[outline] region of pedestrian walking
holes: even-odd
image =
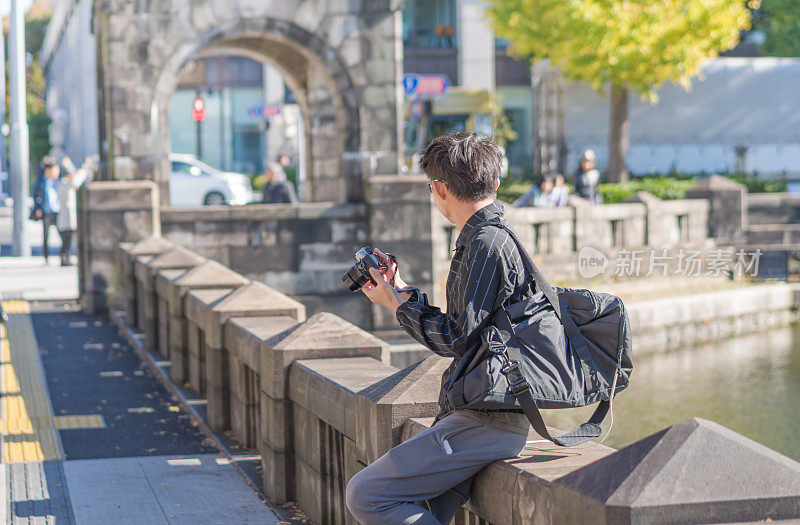
[[[372,302],[389,308],[405,331],[436,354],[455,359],[442,378],[439,413],[433,426],[394,448],[354,476],[346,488],[346,504],[361,524],[399,523],[425,525],[449,523],[459,507],[469,499],[473,475],[494,460],[517,457],[525,445],[530,425],[525,415],[518,410],[480,411],[454,408],[448,400],[448,383],[461,359],[480,338],[480,333],[487,325],[495,305],[507,305],[522,298],[527,289],[526,272],[518,249],[506,229],[510,224],[503,218],[504,207],[495,200],[502,164],[502,150],[488,138],[460,132],[435,138],[422,153],[420,167],[425,174],[437,209],[459,230],[446,288],[446,311],[429,304],[426,294],[402,281],[392,259],[379,250],[374,250],[388,268],[382,274],[373,268],[371,275],[376,284],[367,283],[362,289]]]
[[[46,158],[43,162],[41,169],[33,188],[33,195],[34,205],[31,217],[33,219],[42,221],[43,229],[43,253],[45,264],[48,264],[49,248],[49,233],[51,226],[55,226],[60,206],[56,187],[60,172],[60,168],[53,158]]]
[[[265,173],[266,183],[263,189],[262,203],[296,203],[297,199],[295,191],[290,181],[287,180],[282,166],[277,162],[270,162]]]
[[[57,191],[60,209],[57,219],[57,228],[62,240],[60,256],[62,266],[71,266],[72,264],[69,258],[74,235],[77,230],[77,189],[89,179],[92,172],[93,165],[91,157],[87,157],[80,169],[76,169],[68,156],[62,162],[65,168],[65,172],[57,184]]]

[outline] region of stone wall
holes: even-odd
[[[263,205],[208,207],[193,209],[164,209],[161,213],[162,234],[165,238],[222,264],[252,280],[262,282],[303,302],[311,315],[321,311],[334,311],[354,324],[368,328],[372,326],[371,306],[362,296],[351,293],[341,281],[341,276],[355,262],[354,254],[368,239],[366,206],[357,204],[303,203],[298,205]]]
[[[747,222],[748,226],[761,225],[796,224],[800,221],[800,194],[784,193],[765,193],[747,194],[746,202],[748,219]]]
[[[637,356],[655,353],[787,325],[798,321],[797,309],[800,304],[800,285],[787,283],[772,283],[738,289],[700,294],[682,295],[632,303],[627,308],[629,316],[633,343]]]
[[[744,243],[751,246],[758,245],[768,248],[797,252],[800,241],[800,195],[785,193],[763,193],[761,194],[746,194],[746,201],[747,225],[744,231]]]
[[[354,474],[396,445],[429,427],[435,414],[441,375],[451,360],[433,356],[401,370],[389,365],[389,349],[384,342],[333,314],[320,313],[306,319],[303,305],[263,284],[253,282],[196,254],[193,265],[178,268],[164,261],[190,260],[182,250],[152,238],[120,247],[121,268],[136,275],[118,275],[120,288],[136,281],[139,292],[124,296],[137,312],[147,290],[154,290],[160,311],[169,312],[167,324],[145,314],[137,317],[142,332],[157,334],[144,340],[151,352],[165,352],[173,367],[184,367],[188,358],[188,385],[208,399],[207,423],[217,432],[229,429],[245,447],[260,450],[264,493],[276,504],[295,500],[315,523],[356,523],[345,507],[345,487]],[[800,518],[800,465],[712,422],[692,418],[618,451],[592,443],[569,449],[535,442],[518,458],[492,463],[476,475],[470,504],[459,511],[456,523],[610,523],[648,521],[730,522]],[[143,340],[130,331],[128,315],[117,308],[111,314],[136,342]]]

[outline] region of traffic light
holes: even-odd
[[[192,110],[192,119],[197,122],[205,121],[206,116],[204,100],[200,97],[194,99]]]

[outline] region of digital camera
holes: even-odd
[[[377,284],[371,277],[369,271],[370,268],[376,268],[380,273],[387,269],[386,265],[376,256],[373,250],[370,246],[364,246],[356,252],[355,257],[357,261],[342,277],[342,280],[352,292],[358,292],[368,281]]]

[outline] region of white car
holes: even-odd
[[[253,198],[253,193],[250,179],[242,174],[222,171],[205,164],[193,155],[172,153],[169,157],[171,164],[170,187],[170,205],[176,207],[231,204],[236,205],[249,204]]]

